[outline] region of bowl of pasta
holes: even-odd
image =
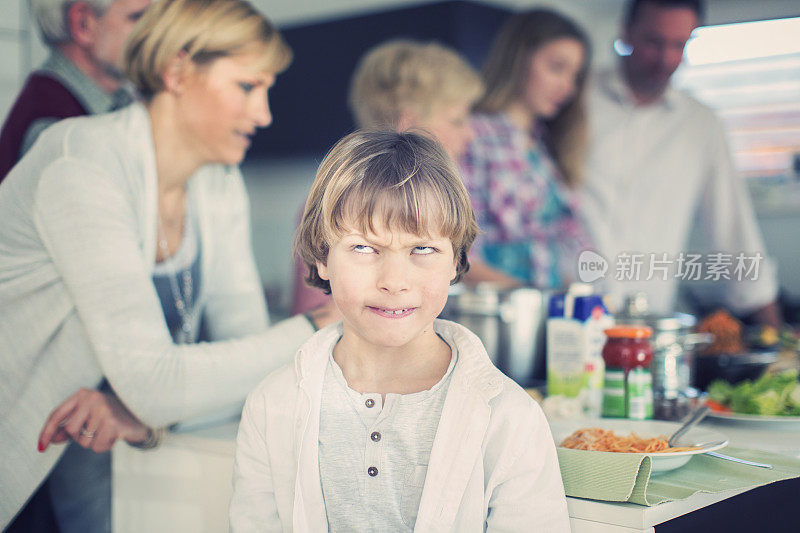
[[[687,432],[676,447],[671,447],[666,443],[669,436],[680,427],[679,423],[666,421],[615,419],[594,419],[557,420],[549,423],[556,446],[578,450],[607,453],[629,453],[649,456],[652,460],[652,472],[656,473],[669,471],[685,465],[693,456],[722,448],[727,445],[728,439],[721,432],[703,427],[694,427]]]

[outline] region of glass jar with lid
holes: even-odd
[[[602,352],[605,365],[602,412],[603,416],[610,417],[641,419],[651,419],[653,415],[653,401],[652,378],[649,367],[653,358],[653,349],[650,343],[652,332],[650,327],[638,325],[620,325],[605,330],[607,339]]]

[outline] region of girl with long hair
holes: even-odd
[[[573,190],[582,180],[585,145],[584,85],[590,57],[590,44],[584,32],[573,22],[554,11],[538,9],[513,15],[506,23],[496,38],[484,69],[485,95],[478,103],[472,122],[474,137],[461,161],[461,168],[482,232],[474,248],[473,267],[467,277],[470,282],[490,281],[509,286],[525,284],[543,288],[557,288],[574,281],[579,251],[590,247],[588,235],[578,217]]]

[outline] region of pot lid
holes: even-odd
[[[693,328],[696,324],[696,320],[694,316],[686,313],[677,313],[670,315],[656,315],[648,313],[648,305],[646,293],[635,293],[627,297],[622,314],[617,317],[618,322],[623,322],[633,324],[644,324],[651,327],[656,335],[661,332],[676,332]]]
[[[673,332],[692,329],[696,323],[696,319],[693,315],[682,313],[674,313],[676,314],[666,316],[654,315],[649,315],[630,316],[624,315],[616,317],[618,323],[637,324],[643,324],[649,326],[654,330],[654,335],[663,332]]]

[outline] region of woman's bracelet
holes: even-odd
[[[160,443],[164,433],[164,428],[159,428],[154,430],[148,426],[146,439],[140,442],[128,442],[129,445],[135,448],[142,449],[152,449],[158,446]]]

